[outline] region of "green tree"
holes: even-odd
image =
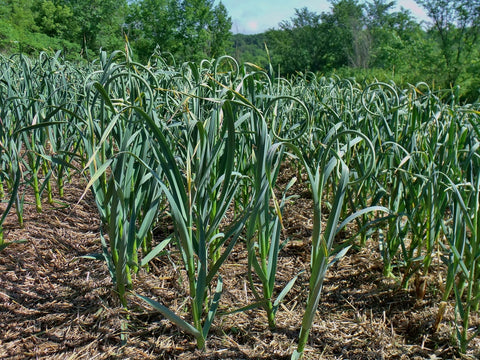
[[[216,58],[222,55],[225,55],[227,51],[231,46],[232,42],[232,34],[230,30],[232,26],[232,22],[231,18],[228,13],[226,8],[221,1],[213,10],[213,17],[211,22],[209,25],[209,30],[211,35],[210,54],[211,57]]]
[[[73,20],[73,12],[71,8],[64,4],[55,3],[53,0],[43,0],[36,3],[34,8],[35,10],[35,22],[39,31],[51,37],[64,38],[67,34]]]
[[[232,36],[233,41],[229,53],[232,55],[241,63],[249,62],[266,69],[268,67],[269,61],[265,47],[267,40],[266,33],[248,35],[239,33]]]
[[[284,31],[284,36],[277,36],[277,50],[284,54],[283,59],[285,70],[290,73],[294,71],[317,70],[320,64],[318,60],[321,41],[319,29],[320,21],[320,16],[314,12],[309,11],[307,7],[300,9],[295,9],[295,16],[288,21],[283,21],[280,25],[280,29]]]
[[[34,19],[33,5],[35,4],[34,0],[12,0],[7,2],[7,8],[11,9],[10,10],[9,19],[14,26],[22,33],[22,36],[26,32],[33,32],[38,30],[36,25]],[[8,6],[9,2],[10,6]]]
[[[34,0],[5,0],[0,2],[0,12],[3,24],[0,28],[3,34],[0,34],[0,38],[5,37],[5,45],[8,43],[9,48],[14,51],[30,51],[28,44],[30,39],[30,34],[38,30],[34,20],[35,15],[33,10]]]
[[[367,2],[366,7],[367,19],[368,25],[374,28],[380,28],[386,26],[390,26],[392,18],[391,12],[395,5],[395,1],[379,0],[374,0],[371,2]]]
[[[0,51],[7,53],[18,52],[29,54],[33,54],[39,51],[51,51],[62,50],[71,57],[76,57],[79,52],[79,47],[64,38],[66,32],[70,31],[72,18],[72,14],[69,8],[60,4],[53,0],[0,0]]]
[[[179,14],[178,1],[166,0],[143,0],[130,3],[125,25],[128,38],[140,58],[144,60],[150,57],[158,46],[160,52],[168,52],[175,53],[177,49],[176,30]]]
[[[213,17],[211,10],[213,4],[213,0],[182,0],[180,6],[181,17],[179,20],[179,30],[177,33],[178,40],[181,45],[179,51],[181,59],[199,60],[207,57],[208,53],[208,43],[209,39],[208,26],[211,22]]]
[[[321,31],[323,35],[324,42],[321,46],[329,51],[325,56],[325,66],[330,69],[350,65],[360,67],[367,63],[369,59],[364,58],[369,55],[370,43],[371,40],[364,28],[364,5],[355,0],[331,0],[332,6],[331,13],[322,13],[321,18]]]
[[[228,47],[231,36],[230,30],[232,22],[222,2],[214,7],[213,0],[185,0],[181,1],[169,0],[138,0],[129,4],[129,10],[126,23],[128,37],[138,55],[145,60],[157,49],[161,53],[172,53],[177,61],[197,61],[201,59],[215,57],[223,55]]]
[[[127,7],[127,0],[59,0],[59,4],[65,5],[72,9],[73,17],[69,27],[68,40],[82,44],[85,54],[87,54],[88,48],[97,52],[100,47],[109,50],[120,49],[124,45],[123,28]]]
[[[35,2],[34,0],[4,0],[0,2],[0,16],[3,20],[7,22],[18,32],[19,38],[24,37],[27,33],[37,31],[38,29],[35,23],[34,18],[35,17],[33,9]]]
[[[480,0],[417,0],[417,3],[424,7],[433,22],[432,34],[438,38],[444,63],[444,71],[447,77],[447,80],[450,85],[456,84],[463,71],[468,68],[473,59],[474,55],[478,54],[478,46],[477,42],[480,32]]]
[[[221,2],[215,8],[213,0],[182,0],[180,6],[179,30],[177,34],[179,43],[182,45],[179,54],[182,59],[197,60],[214,57],[221,53],[225,49],[230,38],[231,20],[228,16],[226,9]]]
[[[273,60],[279,58],[279,63],[285,72],[289,73],[306,70],[323,72],[337,68],[350,65],[358,67],[364,67],[368,66],[371,44],[370,34],[364,27],[365,21],[363,12],[364,6],[356,0],[333,0],[331,12],[319,15],[304,8],[295,10],[295,16],[288,21],[280,22],[280,30],[271,30],[267,32],[267,44],[271,49]]]
[[[366,5],[366,26],[372,38],[372,49],[371,53],[370,66],[377,68],[389,69],[389,68],[402,66],[412,58],[408,56],[403,56],[405,51],[410,52],[414,52],[413,46],[418,47],[425,35],[420,26],[414,19],[409,11],[404,9],[398,12],[392,12],[396,1],[374,0]]]

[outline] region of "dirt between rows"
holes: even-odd
[[[302,270],[307,270],[301,274],[277,313],[277,329],[269,330],[265,313],[260,309],[215,317],[205,351],[197,351],[193,337],[185,334],[135,296],[129,296],[129,313],[120,307],[105,263],[82,257],[89,254],[102,252],[99,237],[100,222],[93,198],[88,194],[79,202],[86,183],[84,179],[74,177],[66,188],[64,197],[51,205],[44,203],[43,213],[36,213],[31,195],[27,193],[25,203],[25,227],[20,229],[13,210],[4,225],[5,241],[26,240],[10,246],[0,253],[0,359],[289,359],[297,341],[307,295],[311,227],[311,201],[305,184],[298,184],[291,190],[301,196],[287,205],[284,217],[284,236],[291,239],[281,251],[278,273],[279,289]],[[445,269],[439,264],[435,264],[428,279],[426,297],[417,302],[414,289],[400,290],[398,279],[385,279],[382,273],[382,262],[375,241],[371,239],[364,248],[352,250],[329,270],[305,354],[305,359],[448,359],[461,358],[456,352],[452,335],[453,309],[451,303],[438,332],[432,331],[440,300]],[[134,278],[135,291],[159,301],[183,317],[189,319],[188,298],[181,262],[174,246],[169,245],[169,255],[156,258],[151,262],[149,271],[141,270]],[[224,313],[249,304],[254,300],[247,281],[246,252],[244,243],[239,241],[221,272],[225,284],[219,311]],[[154,241],[158,242],[171,232],[170,224],[160,221]],[[480,358],[480,343],[477,339],[472,342],[468,358]],[[479,316],[472,318],[472,326],[479,326]],[[0,204],[0,211],[4,211],[5,204]]]

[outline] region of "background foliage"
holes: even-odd
[[[461,96],[468,101],[475,101],[478,97],[480,63],[479,58],[480,1],[416,0],[426,11],[431,20],[421,23],[408,9],[395,10],[396,0],[330,0],[330,11],[319,14],[306,8],[296,9],[294,16],[281,22],[276,29],[253,35],[231,34],[232,21],[224,5],[210,0],[96,0],[92,1],[52,0],[0,0],[0,52],[7,54],[18,52],[33,54],[47,50],[62,50],[65,57],[90,59],[96,56],[99,48],[109,51],[122,49],[127,37],[137,60],[147,62],[153,54],[165,56],[168,52],[178,62],[215,58],[227,54],[242,62],[249,61],[266,69],[271,63],[274,69],[287,76],[300,72],[309,71],[326,75],[337,74],[341,76],[355,77],[357,81],[377,79],[383,81],[394,80],[397,84],[404,85],[423,81],[437,88],[447,88],[461,85]]]

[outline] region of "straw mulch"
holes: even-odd
[[[53,206],[45,204],[42,214],[37,214],[32,204],[25,205],[25,228],[19,229],[13,213],[5,225],[6,241],[23,240],[27,242],[10,246],[0,253],[0,359],[280,359],[288,359],[296,344],[308,288],[309,240],[311,228],[310,200],[304,184],[294,187],[301,196],[288,206],[285,215],[285,235],[292,239],[282,251],[278,274],[279,289],[303,269],[292,291],[288,294],[277,315],[277,330],[268,330],[265,313],[261,309],[216,317],[204,351],[195,350],[195,341],[133,296],[129,296],[130,308],[128,313],[122,310],[115,295],[105,263],[81,257],[101,251],[99,232],[100,225],[95,204],[89,194],[79,203],[85,184],[81,179],[75,179],[67,188],[65,197]],[[438,307],[443,271],[439,266],[429,279],[426,298],[417,302],[414,289],[400,290],[397,280],[383,278],[382,263],[374,242],[370,241],[365,249],[353,250],[330,269],[305,355],[306,359],[449,359],[457,357],[451,338],[453,314],[451,307],[437,334],[431,331]],[[170,246],[170,255],[152,260],[149,272],[141,271],[135,278],[135,291],[158,300],[185,318],[189,317],[184,275],[175,248]],[[244,244],[239,242],[222,271],[224,286],[220,312],[227,312],[249,304],[253,299],[246,276],[246,257]],[[160,240],[172,230],[166,222],[156,230],[156,241]],[[472,343],[471,356],[480,356],[479,341]],[[27,195],[26,203],[32,200]]]

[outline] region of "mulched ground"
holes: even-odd
[[[100,225],[94,200],[88,195],[78,203],[86,183],[80,179],[76,179],[65,189],[65,197],[53,206],[45,204],[42,214],[37,214],[28,194],[26,198],[24,229],[19,228],[14,214],[9,216],[4,226],[6,241],[26,240],[25,243],[11,245],[0,253],[0,359],[280,359],[288,359],[296,344],[308,288],[308,271],[302,273],[277,314],[277,329],[273,332],[268,329],[265,313],[261,309],[217,317],[212,327],[205,352],[196,350],[194,341],[134,296],[129,297],[130,309],[127,314],[118,304],[105,263],[81,257],[100,252],[99,229]],[[447,359],[460,358],[454,349],[452,335],[453,310],[450,306],[438,332],[432,332],[441,294],[443,269],[437,264],[428,280],[427,293],[423,301],[417,301],[414,289],[401,290],[397,280],[383,278],[382,262],[373,239],[361,250],[352,251],[330,269],[305,354],[305,359]],[[309,238],[311,230],[310,199],[304,185],[298,185],[292,190],[301,196],[286,208],[284,235],[293,238],[281,253],[278,283],[284,285],[309,264]],[[170,255],[153,259],[149,272],[141,271],[135,278],[135,291],[160,301],[182,316],[188,318],[187,294],[180,262],[174,248],[170,247]],[[249,304],[253,299],[246,277],[246,257],[244,244],[239,242],[222,270],[224,285],[220,311],[226,312]],[[480,357],[480,343],[477,338],[472,343],[468,358]],[[167,223],[157,229],[157,241],[170,232]],[[472,319],[472,326],[479,326],[477,317]],[[122,345],[122,339],[127,339],[126,345]]]

